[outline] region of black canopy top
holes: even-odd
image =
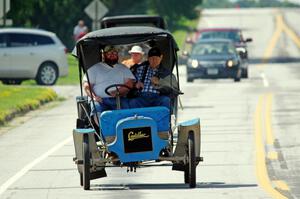
[[[120,15],[116,16],[104,17],[101,21],[101,28],[107,28],[125,26],[144,26],[144,25],[157,27],[162,29],[166,29],[166,24],[164,20],[161,16],[155,15]]]
[[[171,33],[165,30],[159,28],[143,26],[130,26],[125,27],[117,27],[102,29],[95,31],[91,32],[87,34],[77,42],[76,47],[77,51],[77,55],[83,66],[86,71],[90,67],[101,60],[99,53],[101,49],[102,49],[107,45],[127,45],[134,44],[142,42],[147,42],[151,46],[157,46],[161,49],[163,56],[163,60],[162,64],[165,69],[172,71],[174,67],[177,57],[176,53],[179,49]]]

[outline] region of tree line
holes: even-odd
[[[25,0],[27,1],[19,0],[11,0],[11,8],[6,18],[13,19],[13,27],[26,27],[39,28],[54,32],[56,33],[66,46],[70,49],[74,46],[74,42],[72,38],[73,27],[76,25],[79,19],[83,19],[88,27],[91,28],[92,20],[88,17],[84,11],[85,7],[93,0]],[[178,21],[184,18],[189,19],[193,19],[197,17],[197,13],[194,8],[201,4],[202,0],[143,0],[139,1],[135,0],[102,0],[103,3],[108,7],[109,11],[106,16],[129,14],[157,14],[163,16],[167,23],[170,30],[176,30],[178,23]]]

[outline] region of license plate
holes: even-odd
[[[218,73],[218,69],[214,68],[211,68],[207,69],[207,74],[210,75],[217,75]]]

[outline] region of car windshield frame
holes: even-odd
[[[208,56],[225,55],[232,55],[236,54],[236,50],[234,46],[231,42],[197,42],[193,47],[191,53],[191,55],[196,56]]]

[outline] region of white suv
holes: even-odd
[[[20,84],[23,80],[30,79],[35,79],[38,84],[43,85],[54,85],[58,77],[68,75],[67,50],[66,48],[54,33],[42,30],[21,28],[4,28],[0,30],[0,80],[5,84]]]

